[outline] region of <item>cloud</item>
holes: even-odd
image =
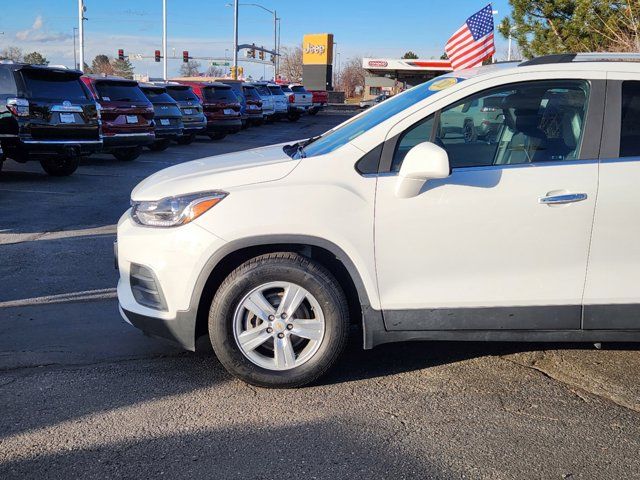
[[[72,37],[71,34],[60,32],[51,32],[44,29],[43,31],[44,21],[41,15],[37,15],[33,23],[31,28],[24,30],[18,31],[15,36],[17,40],[24,41],[43,42],[41,43],[63,41]]]

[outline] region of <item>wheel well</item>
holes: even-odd
[[[285,243],[281,244],[274,244],[253,246],[240,249],[233,252],[224,257],[215,267],[209,276],[202,291],[197,309],[195,339],[208,334],[208,314],[213,297],[224,280],[232,271],[247,260],[264,254],[278,252],[294,252],[318,262],[330,271],[339,283],[345,294],[348,302],[350,323],[357,325],[361,325],[362,313],[358,292],[353,280],[346,267],[333,253],[326,249],[306,244],[298,244]]]

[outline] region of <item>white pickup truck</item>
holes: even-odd
[[[313,95],[309,92],[307,92],[304,86],[297,84],[287,86],[285,85],[280,86],[289,99],[289,107],[288,116],[289,120],[294,121],[298,119],[302,113],[307,112],[313,107]]]

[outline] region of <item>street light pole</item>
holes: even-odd
[[[239,4],[238,0],[234,0],[234,34],[233,57],[233,67],[234,65],[233,71],[232,78],[237,80],[238,60],[238,24]]]
[[[276,12],[274,9],[273,13],[274,19],[274,52],[277,52],[277,29],[278,21]],[[274,72],[274,79],[273,77],[274,82],[276,81],[277,77],[277,55],[274,55],[274,60],[273,64]]]
[[[168,68],[168,64],[167,37],[167,0],[163,0],[163,36],[162,40],[163,50],[163,78],[166,82],[168,76],[167,73]]]
[[[76,35],[77,27],[73,27],[73,46],[74,64],[74,68],[77,69],[78,69],[77,59],[76,42]]]
[[[83,26],[85,18],[84,17],[85,8],[84,5],[84,0],[78,0],[79,18],[79,24],[78,28],[79,36],[79,70],[84,72],[84,30]]]

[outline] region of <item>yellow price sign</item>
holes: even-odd
[[[454,85],[458,82],[457,78],[452,77],[448,77],[448,78],[441,79],[436,81],[431,85],[429,86],[429,90],[432,91],[438,91],[446,89]]]

